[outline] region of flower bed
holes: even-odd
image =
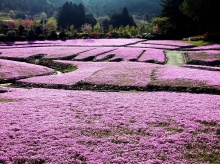
[[[205,50],[207,51],[203,50],[205,51],[188,51],[188,59],[187,63],[190,64],[206,65],[215,66],[220,66],[220,51],[218,50]]]
[[[146,44],[161,45],[176,46],[180,48],[192,48],[193,46],[193,45],[188,43],[176,40],[148,40],[144,42],[142,42],[142,44]]]
[[[145,87],[150,82],[151,78],[152,71],[155,69],[156,65],[151,64],[139,63],[125,62],[121,62],[119,63],[113,63],[107,67],[97,72],[91,76],[83,80],[83,83],[85,83],[97,85],[105,85],[124,86],[128,86]]]
[[[192,48],[191,50],[220,50],[220,44],[211,44],[213,45],[200,46]]]
[[[21,46],[25,47],[36,46],[60,46],[58,45],[67,46],[123,46],[131,44],[134,44],[141,41],[144,41],[144,39],[132,38],[134,39],[75,39],[63,41],[62,40],[58,40],[52,41],[54,40],[48,41],[50,40],[42,41],[24,42],[12,42],[7,44],[1,43],[0,42],[0,46],[3,48],[10,47],[17,47]]]
[[[219,89],[220,89],[220,72],[216,72],[203,70],[198,70],[194,69],[184,68],[172,66],[165,66],[163,67],[159,67],[155,72],[154,77],[155,75],[155,81],[152,81],[152,83],[158,86],[163,86],[178,87],[185,87],[190,89],[191,88],[202,88],[215,87]]]
[[[220,117],[220,97],[215,95],[180,93],[154,92],[113,92],[109,93],[103,92],[87,92],[61,90],[37,89],[10,89],[8,93],[0,93],[0,100],[8,100],[0,104],[0,122],[1,126],[0,135],[0,159],[1,163],[58,163],[96,163],[203,163],[219,163],[220,143],[219,135]]]
[[[199,65],[194,65],[186,64],[181,67],[191,68],[204,70],[215,71],[220,71],[220,67],[205,66]]]
[[[138,60],[138,61],[143,62],[149,62],[163,64],[165,63],[166,58],[164,52],[165,54],[164,50],[156,49],[146,49],[146,50],[141,56]]]
[[[19,48],[5,49],[1,50],[2,52],[2,54],[0,54],[0,58],[22,59],[26,59],[31,57],[36,56],[40,54],[44,56],[46,57],[44,58],[57,59],[72,57],[72,58],[75,57],[78,53],[88,51],[93,49],[95,48],[87,47],[30,47],[28,48]]]
[[[121,47],[113,51],[100,55],[95,58],[96,61],[100,61],[104,60],[110,56],[111,58],[110,57],[109,61],[136,61],[141,54],[143,53],[144,49],[140,48],[133,48]]]
[[[143,87],[147,85],[150,81],[150,77],[152,72],[156,65],[141,63],[138,64],[130,62],[122,62],[118,63],[110,62],[112,63],[89,62],[83,62],[63,61],[56,61],[58,62],[76,65],[78,69],[75,71],[63,74],[52,75],[48,76],[35,77],[19,80],[18,83],[23,84],[28,84],[36,86],[42,86],[42,84],[46,86],[54,86],[55,88],[59,85],[65,85],[62,87],[69,86],[77,86],[78,83],[94,85],[102,85],[123,86],[130,86]]]
[[[46,74],[50,74],[54,72],[54,70],[49,68],[32,64],[29,64],[21,62],[17,62],[13,61],[5,60],[0,59],[0,81],[3,82],[16,79],[25,78],[29,77],[42,75]]]
[[[104,63],[102,67],[100,63],[94,64],[89,62],[87,63],[74,62],[68,61],[64,62],[60,61],[62,63],[68,63],[66,64],[72,63],[72,64],[77,66],[78,69],[72,72],[61,74],[59,74],[47,76],[34,77],[20,80],[17,82],[23,83],[39,85],[41,84],[45,84],[45,86],[50,85],[66,85],[66,86],[70,85],[70,86],[75,84],[86,78],[90,76],[103,67],[104,67]]]
[[[147,44],[137,43],[139,44],[130,45],[130,47],[134,47],[145,48],[151,48],[158,49],[173,50],[177,50],[181,48],[177,46],[167,45],[153,44]]]
[[[75,60],[84,61],[92,61],[96,56],[101,55],[105,53],[108,53],[116,49],[117,48],[109,47],[100,47],[96,48],[92,50],[81,53],[77,56],[73,59]]]

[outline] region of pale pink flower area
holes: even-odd
[[[172,86],[179,85],[192,85],[193,87],[214,86],[220,88],[220,72],[216,71],[199,70],[195,69],[184,68],[180,67],[172,66],[162,66],[164,67],[159,67],[155,73],[156,75],[156,81],[158,81],[161,85],[166,84],[167,86],[167,83]]]
[[[32,64],[28,64],[28,63],[12,61],[0,59],[0,81],[3,81],[13,79],[25,78],[28,77],[41,75],[54,73],[54,70],[49,68]]]
[[[74,60],[94,60],[92,59],[99,55],[101,55],[105,53],[110,52],[116,49],[117,48],[111,47],[98,47],[92,50],[80,53],[79,55],[74,58]]]
[[[162,64],[165,63],[166,58],[164,50],[158,49],[154,49],[148,48],[150,49],[146,49],[146,51],[142,54],[138,60],[138,61],[143,62],[151,62],[158,63]]]
[[[152,71],[155,69],[156,65],[152,64],[138,63],[139,64],[132,62],[122,62],[118,63],[113,63],[105,68],[99,71],[98,71],[91,76],[82,81],[91,84],[109,85],[120,86],[130,86],[145,87],[150,82],[151,78]]]
[[[141,43],[146,44],[161,45],[176,46],[178,47],[185,48],[193,47],[193,45],[189,43],[184,42],[177,40],[148,40],[144,42]]]
[[[200,46],[192,48],[192,50],[220,50],[220,44],[211,44],[213,45]]]
[[[47,45],[54,46],[124,46],[137,43],[145,40],[143,39],[136,38],[128,39],[124,39],[118,38],[120,39],[76,39],[61,41],[63,40],[57,40],[53,41],[53,40],[40,41],[36,41],[14,42],[5,44],[0,42],[0,47],[18,47],[22,45],[22,47],[37,46],[49,46]]]
[[[48,47],[50,48],[46,47],[42,47],[42,49],[40,49],[41,53],[43,53],[47,55],[43,58],[56,59],[60,59],[68,57],[73,57],[73,58],[79,54],[82,53],[86,53],[84,52],[90,51],[96,48],[90,47]]]
[[[181,93],[155,92],[104,92],[76,91],[48,89],[18,89],[20,88],[8,89],[4,88],[10,92],[0,93],[0,122],[1,126],[0,133],[0,161],[3,163],[49,163],[53,164],[68,163],[88,163],[92,164],[105,163],[197,163],[219,163],[220,143],[219,136],[220,114],[220,97],[216,95]]]
[[[188,51],[188,57],[191,59],[189,60],[195,61],[193,60],[199,61],[210,62],[214,62],[216,61],[217,63],[217,60],[220,64],[220,50],[204,50],[202,51]]]
[[[205,66],[203,65],[196,65],[185,64],[181,67],[191,68],[198,69],[206,70],[215,71],[220,71],[220,67]]]
[[[120,47],[115,50],[107,53],[105,53],[96,57],[95,59],[96,61],[100,61],[104,60],[110,56],[112,57],[108,60],[111,61],[136,61],[141,54],[143,53],[144,49],[140,48],[134,48],[124,47]]]
[[[136,44],[131,45],[128,47],[132,47],[145,48],[150,48],[159,49],[172,50],[176,50],[180,49],[180,47],[171,45],[167,45],[157,44],[146,44],[138,43]]]

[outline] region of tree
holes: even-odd
[[[184,37],[191,34],[195,33],[195,26],[194,22],[181,12],[180,7],[184,0],[161,0],[162,4],[161,3],[162,8],[160,17],[165,17],[169,18],[169,21],[172,26],[169,27],[169,29],[167,29],[167,33],[171,33],[174,35],[179,38]]]
[[[130,26],[136,26],[136,24],[135,24],[132,16],[129,16],[127,8],[124,8],[121,14],[113,14],[111,20],[110,19],[110,24],[114,26],[113,27],[117,28],[121,26],[125,27],[125,26],[129,25]]]
[[[95,28],[93,28],[95,32],[100,32],[101,31],[101,27],[99,23],[98,23],[93,27]]]
[[[167,17],[154,17],[151,22],[153,27],[154,27],[153,30],[154,33],[161,33],[166,34],[167,32],[167,31],[171,25],[169,21],[169,18]]]
[[[72,25],[74,25],[75,28],[80,28],[85,22],[86,17],[85,16],[85,12],[84,5],[82,4],[77,5],[67,1],[65,4],[63,4],[59,10],[58,15],[58,25],[62,28],[67,28],[71,26]]]
[[[56,31],[58,26],[57,25],[57,20],[55,18],[51,17],[47,20],[46,24],[46,28],[47,28],[49,33],[52,31]]]
[[[212,31],[219,31],[219,29],[220,25],[217,25],[219,24],[214,21],[218,19],[219,12],[218,9],[219,4],[218,0],[208,0],[210,1],[204,0],[184,0],[180,7],[181,12],[199,24],[200,30],[201,32]]]

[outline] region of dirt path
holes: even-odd
[[[185,64],[185,60],[184,53],[186,52],[182,51],[166,51],[167,61],[166,65],[175,66],[183,66],[181,65]]]

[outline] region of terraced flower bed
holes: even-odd
[[[205,70],[214,71],[220,71],[220,67],[205,66],[201,65],[194,65],[186,64],[181,67],[183,67],[197,69]]]
[[[46,76],[35,77],[19,80],[17,83],[24,86],[35,86],[52,87],[56,88],[60,87],[64,88],[81,89],[77,86],[88,85],[94,86],[101,85],[105,89],[109,85],[120,89],[120,87],[134,87],[138,88],[145,87],[150,81],[152,72],[157,65],[141,63],[137,64],[132,62],[122,62],[118,63],[110,62],[112,63],[90,62],[82,62],[60,61],[56,61],[58,62],[75,65],[77,68],[77,70],[69,73],[61,74]],[[102,90],[102,88],[99,89]]]
[[[178,50],[181,48],[177,46],[167,45],[153,44],[147,44],[137,43],[139,44],[130,45],[130,47],[146,48],[160,49],[169,50]]]
[[[220,66],[220,50],[206,50],[201,51],[188,51],[187,56],[188,58],[187,63],[190,64],[206,65],[213,66]]]
[[[180,48],[191,48],[195,47],[191,44],[184,42],[176,40],[148,40],[143,42],[142,43],[142,44],[146,44],[159,45],[175,46],[179,47]]]
[[[96,56],[111,52],[112,51],[118,48],[112,47],[98,47],[92,50],[80,53],[80,54],[73,59],[73,60],[82,61],[89,60],[87,61],[92,61]]]
[[[23,60],[27,60],[28,58],[35,57],[39,56],[39,58],[43,58],[42,57],[50,59],[59,59],[72,58],[76,56],[77,56],[77,54],[88,51],[93,49],[95,48],[87,47],[34,47],[28,48],[21,48],[5,49],[1,50],[0,58],[13,59]]]
[[[145,50],[140,48],[139,49],[133,48],[124,47],[120,47],[113,51],[106,53],[103,54],[96,57],[95,60],[96,61],[102,61],[108,59],[110,60],[107,60],[113,62],[116,61],[136,61],[143,52]]]
[[[50,74],[54,73],[54,70],[46,67],[30,64],[19,62],[12,61],[0,59],[0,82],[6,82],[12,80],[24,78],[35,76]]]
[[[166,62],[166,58],[164,50],[158,49],[146,49],[144,53],[142,54],[138,60],[138,61],[143,62],[148,62],[160,64],[164,64]]]
[[[154,73],[154,79],[151,84],[155,87],[156,85],[159,89],[160,87],[167,90],[185,90],[189,92],[191,91],[195,92],[200,91],[205,92],[205,90],[210,93],[215,92],[215,91],[219,92],[220,88],[220,72],[193,69],[177,67],[173,66],[165,66],[163,67],[158,67],[158,68]],[[209,91],[207,90],[212,89]]]
[[[0,104],[0,122],[1,126],[0,141],[0,161],[3,163],[58,163],[95,163],[143,163],[182,163],[219,163],[220,146],[220,135],[219,131],[220,121],[220,97],[215,95],[180,93],[154,92],[100,92],[39,89],[9,89],[10,92],[0,93],[0,100],[8,100]]]
[[[6,43],[0,43],[0,48],[4,48],[23,47],[32,47],[55,46],[83,46],[81,47],[90,46],[123,46],[138,43],[136,42],[146,41],[143,39],[134,38],[132,39],[76,39],[63,41],[59,40],[52,41],[46,40],[48,41],[43,41],[19,42],[15,42],[4,44]]]
[[[220,44],[214,44],[210,45],[202,46],[192,48],[191,50],[220,50]]]

